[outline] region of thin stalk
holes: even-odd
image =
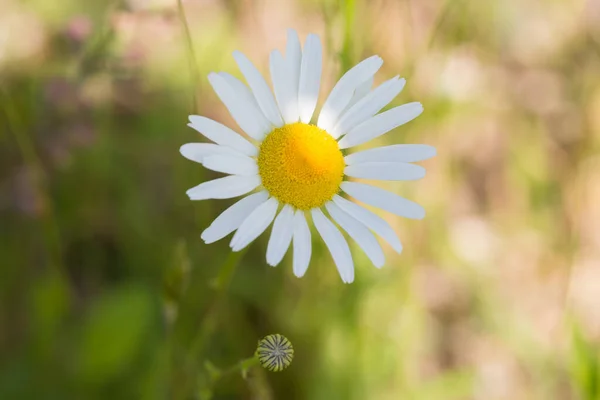
[[[184,371],[187,370],[185,381],[179,387],[174,388],[177,394],[173,398],[180,399],[187,399],[197,385],[197,372],[205,359],[207,347],[215,331],[224,302],[226,294],[240,260],[247,250],[245,249],[239,252],[231,252],[226,260],[220,267],[214,283],[216,292],[212,302],[200,323],[197,334],[190,347],[189,355],[182,366]]]
[[[346,71],[351,68],[354,61],[353,40],[353,34],[356,29],[356,25],[354,24],[356,7],[356,0],[342,0],[343,5],[344,25],[344,35],[341,58],[342,65],[341,71]]]
[[[239,252],[231,252],[225,262],[220,268],[215,281],[216,293],[214,301],[210,308],[203,319],[201,324],[199,333],[192,347],[191,354],[197,360],[202,359],[207,343],[214,332],[223,302],[238,264],[246,250],[246,249]]]
[[[259,361],[257,357],[254,356],[249,358],[242,360],[230,367],[217,374],[214,380],[214,382],[218,381],[224,377],[231,375],[238,372],[244,375],[246,371],[250,368],[259,364]]]
[[[184,7],[181,0],[177,0],[179,17],[181,21],[183,28],[186,44],[188,61],[189,65],[192,88],[192,112],[197,112],[198,108],[198,103],[196,94],[199,86],[199,73],[196,55],[194,51],[192,38],[186,16]]]

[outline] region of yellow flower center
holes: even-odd
[[[315,126],[302,123],[293,123],[274,130],[262,142],[258,156],[258,164],[259,172],[263,185],[269,193],[283,203],[291,205],[299,209],[304,210],[322,206],[338,192],[342,181],[345,164],[343,156],[336,141],[325,131]]]

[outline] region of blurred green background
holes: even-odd
[[[188,0],[183,2],[196,60],[191,57],[177,0],[0,0],[0,399],[358,399],[491,400],[600,399],[600,2],[596,0],[347,0]],[[397,230],[406,250],[399,256],[386,247],[387,265],[378,272],[359,249],[354,248],[357,282],[344,286],[322,241],[313,234],[313,261],[304,279],[292,276],[290,253],[276,269],[265,265],[266,233],[239,258],[229,255],[228,240],[205,246],[199,233],[234,200],[191,202],[184,191],[217,175],[179,156],[180,145],[202,139],[186,125],[188,114],[203,114],[238,129],[207,83],[208,72],[224,70],[239,76],[230,52],[243,50],[266,75],[270,50],[283,47],[287,28],[297,28],[302,41],[310,31],[320,34],[325,48],[321,101],[342,73],[363,58],[378,53],[385,61],[375,83],[399,74],[409,82],[393,105],[420,100],[426,111],[418,119],[384,136],[378,143],[423,143],[437,146],[438,156],[423,163],[429,174],[421,181],[384,186],[423,205],[429,215],[422,221],[405,220],[381,213]],[[245,380],[237,372],[219,377],[216,372],[252,355],[259,337],[279,332],[292,340],[296,356],[290,368],[278,374],[254,367]]]

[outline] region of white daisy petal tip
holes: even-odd
[[[373,212],[353,202],[338,195],[335,195],[333,199],[334,203],[349,214],[351,215],[383,239],[399,254],[402,252],[403,247],[400,240],[395,232],[388,222]]]
[[[399,80],[399,75],[384,82],[380,85],[366,94],[359,100],[345,111],[341,113],[340,117],[332,130],[328,132],[336,139],[372,117],[373,117],[387,105],[401,92],[404,87],[404,81]]]
[[[425,215],[425,210],[421,205],[378,187],[362,183],[350,181],[343,181],[340,188],[349,195],[374,207],[380,208],[384,210],[405,218],[414,219],[423,219]]]
[[[309,228],[303,211],[298,210],[294,213],[293,222],[293,234],[292,238],[293,248],[293,272],[296,277],[300,278],[304,276],[308,268],[310,262],[312,251],[311,236]]]
[[[237,50],[233,52],[233,56],[239,68],[246,80],[261,110],[273,126],[277,127],[281,127],[284,123],[272,92],[260,72],[247,56]]]
[[[323,105],[316,125],[328,132],[334,128],[342,112],[348,105],[351,101],[356,89],[360,87],[362,83],[368,80],[379,70],[383,63],[381,57],[374,55],[360,62],[344,74],[335,85],[328,96]]]
[[[226,177],[204,182],[186,191],[191,200],[224,199],[236,197],[243,195],[251,191],[261,184],[260,176],[243,176],[231,175]]]
[[[219,76],[220,75],[216,72],[212,71],[213,72],[208,73],[207,78],[209,81],[209,82],[213,83],[211,82]]]
[[[270,63],[271,62],[273,62],[273,59],[277,59],[277,61],[283,61],[284,59],[283,55],[281,53],[278,49],[273,49],[275,50],[272,50],[269,56]]]
[[[206,228],[201,234],[200,237],[202,241],[206,244],[211,244],[216,242],[221,239],[223,237],[219,237],[215,234],[214,230],[209,227],[210,228]]]
[[[353,269],[351,273],[348,273],[343,276],[340,275],[343,283],[345,284],[349,284],[353,283],[355,278],[354,273]]]
[[[188,144],[183,144],[179,149],[180,154],[184,157],[191,160],[193,159],[192,148],[191,143],[186,143]],[[197,157],[198,161],[199,159],[201,163],[201,157]]]
[[[299,78],[298,95],[299,118],[301,122],[308,124],[312,118],[317,102],[321,80],[322,66],[322,46],[319,36],[311,33],[307,35],[304,48],[301,59]]]
[[[207,234],[208,228],[201,233],[200,237],[203,241],[206,244],[210,244],[216,242],[214,241],[210,241],[208,238],[208,232]]]
[[[375,68],[375,72],[376,72],[380,69],[384,62],[382,57],[376,54],[375,54],[360,62],[366,62],[371,63],[372,67]],[[357,64],[358,65],[361,63]]]
[[[200,237],[206,243],[212,243],[222,239],[240,227],[240,225],[252,211],[266,201],[269,196],[265,190],[249,195],[240,200],[221,213],[204,231]]]
[[[343,137],[339,140],[338,144],[340,149],[344,149],[356,146],[370,141],[388,132],[417,118],[423,111],[423,107],[421,103],[416,102],[412,102],[391,109],[373,116],[365,121],[354,127]]]
[[[400,87],[400,93],[403,90],[406,85],[406,81],[407,82],[405,78],[399,78],[398,81],[398,83]],[[398,75],[397,77],[399,77]]]
[[[231,240],[230,245],[232,251],[236,252],[241,250],[247,246],[265,231],[274,219],[279,203],[275,198],[272,197],[257,207],[244,219]]]
[[[312,208],[311,213],[314,224],[330,253],[337,268],[342,281],[346,283],[351,283],[354,279],[354,264],[348,243],[336,226],[327,218],[319,208]]]
[[[279,214],[275,219],[267,247],[266,260],[269,265],[274,267],[278,265],[286,254],[292,240],[293,232],[293,224],[294,212],[293,207],[289,205],[285,205]]]
[[[262,140],[266,134],[273,128],[260,108],[255,97],[248,86],[243,83],[238,79],[226,72],[223,72],[218,74],[214,73],[209,74],[208,79],[213,89],[221,101],[227,109],[240,128],[250,136],[257,140]]]
[[[294,48],[287,51],[290,53],[287,62],[278,50],[273,50],[270,56],[270,65],[271,79],[276,100],[282,116],[286,124],[296,123],[299,117],[298,110],[298,78],[295,69],[299,69],[299,65],[294,65],[294,69],[288,65],[294,62],[293,57],[300,57],[300,55],[295,53]]]
[[[325,205],[325,206],[331,217],[358,245],[363,251],[374,265],[379,269],[385,262],[385,256],[381,247],[372,232],[367,227],[351,214],[349,214],[336,205],[335,201],[331,201]]]

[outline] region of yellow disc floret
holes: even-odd
[[[302,123],[292,123],[276,129],[269,133],[261,145],[258,157],[259,172],[263,185],[269,193],[283,203],[291,205],[299,209],[304,210],[322,206],[338,192],[342,181],[345,164],[343,156],[336,141],[325,131],[315,126]]]

